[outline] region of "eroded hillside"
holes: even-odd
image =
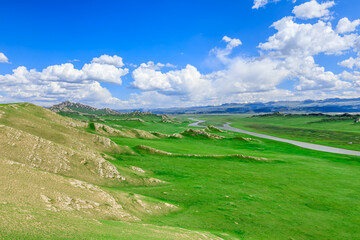
[[[146,186],[166,184],[166,182],[147,176],[144,170],[136,166],[126,169],[120,169],[110,162],[116,160],[109,155],[138,155],[126,145],[119,146],[108,138],[109,132],[104,127],[92,134],[89,124],[61,116],[49,110],[27,103],[12,104],[0,105],[0,239],[32,239],[77,238],[103,238],[107,231],[113,232],[106,235],[111,238],[125,237],[125,239],[140,238],[145,234],[154,239],[200,239],[217,238],[211,234],[176,228],[167,228],[141,224],[142,218],[155,214],[159,215],[179,211],[180,207],[170,203],[136,194],[131,194],[121,190],[121,186],[129,186],[133,184]],[[127,130],[123,133],[125,137],[140,137],[157,138],[156,136],[144,131]],[[106,220],[119,221],[116,226],[100,223]],[[105,186],[120,186],[116,192]]]

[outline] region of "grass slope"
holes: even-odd
[[[133,165],[116,167],[107,160],[112,159],[109,154],[120,156],[137,155],[129,147],[117,145],[108,138],[99,134],[92,134],[88,124],[65,118],[50,111],[28,103],[0,105],[0,239],[145,239],[219,239],[214,235],[205,231],[195,231],[174,227],[164,227],[151,224],[144,224],[141,219],[146,219],[151,215],[159,216],[181,210],[179,207],[159,199],[132,193],[126,190],[125,186],[158,186],[165,183],[157,179],[150,173],[139,172],[139,168]]]

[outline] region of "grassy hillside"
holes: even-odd
[[[149,239],[172,239],[217,238],[212,234],[200,231],[194,231],[173,227],[162,227],[150,224],[145,225],[141,222],[152,214],[157,216],[179,211],[180,207],[158,199],[135,194],[126,190],[125,186],[158,186],[165,183],[155,178],[151,174],[139,172],[139,168],[135,166],[117,167],[107,160],[116,161],[109,155],[124,156],[138,155],[127,146],[119,146],[107,137],[100,134],[92,134],[88,124],[65,118],[50,111],[28,103],[0,105],[0,239],[69,239],[142,239],[145,235]]]
[[[360,234],[357,224],[360,220],[360,196],[357,190],[360,186],[360,157],[326,153],[304,149],[284,143],[251,137],[236,133],[219,131],[215,128],[188,130],[186,119],[179,119],[163,116],[149,115],[137,116],[140,120],[126,120],[110,115],[88,122],[81,122],[60,116],[30,104],[0,106],[4,113],[0,119],[0,124],[38,136],[53,142],[57,146],[69,148],[78,154],[91,150],[113,167],[120,174],[120,178],[102,175],[91,164],[92,160],[76,169],[78,158],[68,158],[71,171],[57,173],[40,165],[34,165],[9,154],[0,161],[1,176],[0,207],[0,235],[5,239],[31,238],[36,239],[59,239],[63,238],[92,239],[356,239]],[[213,123],[229,121],[230,117],[219,116],[210,119]],[[0,149],[5,152],[11,144]],[[92,170],[87,173],[86,166]],[[8,136],[6,132],[1,137]],[[47,159],[42,154],[41,159]]]

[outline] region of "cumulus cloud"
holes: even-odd
[[[39,72],[33,69],[29,71],[28,78],[38,78],[42,80],[53,81],[75,82],[96,81],[117,84],[122,85],[122,79],[120,78],[128,73],[128,69],[115,68],[117,67],[111,65],[95,63],[86,64],[80,69],[75,69],[73,64],[69,63],[58,65],[53,65],[46,68]]]
[[[338,64],[341,66],[346,67],[352,69],[355,67],[355,68],[359,68],[360,70],[360,57],[355,58],[351,57],[348,59],[344,60]]]
[[[94,80],[102,82],[105,82],[122,85],[122,81],[121,77],[125,75],[129,72],[129,70],[125,68],[125,69],[115,67],[114,65],[100,64],[96,63],[93,63],[89,64],[85,64],[82,69],[83,74],[84,72],[84,77],[85,79]]]
[[[0,63],[8,63],[8,59],[5,55],[5,54],[0,52]]]
[[[316,90],[320,89],[324,91],[340,90],[345,89],[352,86],[348,82],[344,81],[337,75],[330,71],[326,71],[324,67],[322,67],[315,63],[314,57],[310,56],[304,58],[302,57],[293,56],[285,59],[283,63],[291,72],[291,77],[299,80],[295,85],[295,90],[301,91]]]
[[[121,77],[128,73],[127,69],[118,68],[113,65],[94,63],[85,64],[81,69],[75,69],[72,63],[66,63],[64,64],[48,66],[40,72],[35,69],[28,70],[24,65],[14,69],[12,74],[0,75],[0,82],[1,88],[0,92],[13,101],[27,101],[47,105],[66,100],[80,101],[84,102],[93,103],[98,106],[102,104],[111,106],[120,105],[124,103],[118,99],[113,97],[109,91],[100,85],[100,82],[104,82],[118,84],[122,84]]]
[[[134,81],[131,85],[134,87],[144,91],[153,91],[155,90],[165,95],[181,95],[185,98],[193,99],[197,99],[209,97],[212,92],[213,87],[211,81],[205,78],[201,74],[195,67],[189,64],[184,68],[179,70],[175,70],[169,71],[164,73],[153,68],[148,68],[145,64],[141,64],[139,68],[135,69],[132,74]]]
[[[345,17],[341,19],[340,19],[337,25],[336,30],[338,33],[342,33],[342,34],[346,33],[353,32],[355,31],[357,26],[360,25],[360,19],[354,20],[355,21],[351,21],[347,18]]]
[[[273,36],[269,37],[267,42],[259,44],[259,48],[266,52],[264,56],[280,60],[280,65],[289,71],[288,79],[295,79],[295,91],[306,91],[322,89],[324,91],[330,91],[341,90],[352,87],[350,83],[341,79],[341,76],[337,75],[330,71],[326,71],[325,68],[316,64],[313,56],[323,53],[329,55],[338,55],[343,53],[356,47],[356,41],[360,37],[356,34],[339,35],[332,27],[331,24],[320,20],[314,24],[306,23],[296,23],[293,17],[285,17],[272,25],[277,31]]]
[[[220,95],[226,94],[253,92],[259,92],[272,90],[288,76],[289,72],[284,68],[279,66],[279,62],[270,58],[256,59],[246,59],[238,57],[231,60],[225,69],[209,74],[208,77],[214,80],[214,85]]]
[[[122,67],[124,66],[123,59],[120,57],[116,55],[111,56],[104,54],[97,58],[93,58],[92,63],[98,63],[103,64],[112,65],[116,67]]]
[[[293,13],[297,18],[306,19],[319,18],[323,17],[327,18],[330,16],[330,12],[328,9],[334,6],[336,2],[332,1],[328,1],[320,4],[315,0],[311,0],[311,1],[305,3],[294,7],[293,12]]]
[[[241,40],[239,39],[233,38],[227,37],[229,36],[224,36],[222,40],[228,43],[226,47],[226,48],[231,50],[232,49],[235,47],[236,47],[242,44]]]
[[[358,34],[350,34],[341,36],[333,30],[331,24],[321,21],[314,24],[307,23],[297,24],[292,17],[284,17],[284,18],[276,22],[271,25],[278,31],[273,36],[269,37],[267,42],[259,44],[259,48],[263,50],[274,50],[283,55],[299,55],[312,56],[320,53],[331,54],[340,54],[344,51],[353,48],[358,38]]]
[[[43,105],[47,105],[62,101],[69,100],[95,103],[96,105],[107,104],[112,105],[115,103],[120,103],[121,101],[111,96],[111,94],[107,89],[102,87],[99,82],[94,81],[82,82],[47,81],[46,80],[42,80],[34,75],[34,71],[29,71],[23,66],[13,70],[13,74],[3,75],[0,76],[0,83],[2,87],[1,92],[6,94],[7,97],[16,101],[29,101],[37,103],[42,103]]]
[[[360,72],[358,71],[350,72],[345,71],[339,75],[344,79],[349,81],[352,82],[353,88],[358,89],[360,88]],[[357,96],[355,97],[358,97],[359,93],[357,91]]]

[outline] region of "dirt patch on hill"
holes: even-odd
[[[204,129],[206,132],[225,132],[225,131],[218,128],[212,125],[210,125]]]
[[[127,138],[132,138],[151,139],[156,139],[159,137],[157,137],[151,133],[143,130],[135,129],[123,129],[119,130],[103,124],[97,123],[90,123],[90,128],[101,134],[107,135],[110,136],[115,136]]]
[[[108,178],[121,180],[125,180],[125,178],[121,176],[116,167],[106,160],[97,152],[84,145],[79,149],[75,149],[64,146],[42,138],[7,126],[0,127],[0,150],[2,157],[6,158],[9,160],[21,163],[35,168],[39,168],[50,172],[62,174],[68,176],[78,176],[83,179],[91,181],[92,180],[102,178]],[[112,145],[111,141],[110,143],[105,143]]]
[[[224,139],[225,137],[215,134],[207,132],[204,129],[200,130],[188,129],[181,133],[181,134],[185,136],[199,137],[203,138],[214,139]]]

